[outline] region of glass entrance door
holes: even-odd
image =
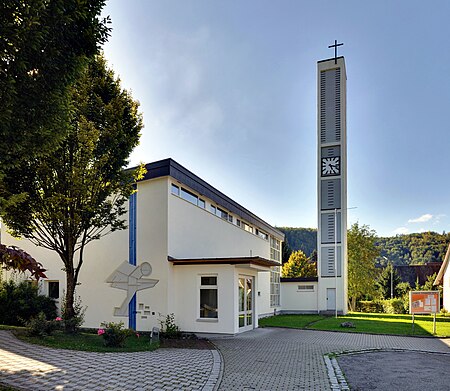
[[[253,329],[254,319],[253,320],[254,308],[253,277],[239,276],[238,289],[238,301],[239,299],[238,315],[239,331],[243,331]]]

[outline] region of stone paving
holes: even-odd
[[[197,390],[212,391],[216,389],[229,391],[238,390],[282,391],[299,390],[344,390],[348,388],[337,361],[331,353],[339,354],[352,352],[401,351],[439,353],[450,361],[450,339],[419,338],[272,328],[263,328],[233,336],[211,336],[211,340],[221,350],[173,349],[162,349],[152,352],[126,353],[96,353],[61,350],[29,345],[17,340],[8,331],[0,331],[0,382],[25,390]]]
[[[220,354],[214,350],[184,349],[161,349],[151,352],[123,353],[96,353],[54,349],[34,345],[30,345],[18,340],[9,331],[0,331],[0,382],[24,390],[59,390],[63,391],[76,390],[195,390],[213,391],[220,374],[221,362]]]
[[[239,390],[282,391],[297,390],[315,390],[346,389],[346,384],[339,384],[337,377],[333,371],[333,365],[328,369],[324,356],[329,353],[336,353],[382,349],[392,349],[412,351],[435,352],[450,354],[450,341],[431,338],[419,338],[375,335],[272,328],[261,328],[232,337],[219,337],[211,338],[212,342],[219,348],[224,360],[224,370],[219,389],[228,391]]]

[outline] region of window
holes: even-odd
[[[244,222],[241,222],[241,225],[245,231],[252,233],[254,232],[253,229],[253,227]]]
[[[227,212],[219,207],[213,206],[215,205],[210,205],[210,209],[211,213],[212,213],[219,217],[232,223],[233,221],[233,216],[231,215]]]
[[[59,281],[48,281],[48,296],[51,298],[55,299],[59,299]]]
[[[228,221],[229,217],[229,214],[225,211],[219,208],[217,208],[217,212],[216,213],[219,217]]]
[[[280,306],[280,267],[276,266],[271,268],[270,285],[270,301],[271,307]],[[280,245],[280,241],[272,236],[270,238],[270,259],[279,262],[281,261]]]
[[[314,285],[298,285],[298,291],[303,292],[313,292],[314,290]]]
[[[277,261],[279,262],[281,261],[281,257],[280,248],[281,248],[280,241],[275,238],[271,236],[270,239],[270,248],[271,246],[270,252],[270,256],[271,260]]]
[[[268,234],[267,234],[264,232],[257,229],[256,230],[256,235],[264,239],[264,240],[268,240]]]
[[[194,194],[190,192],[183,188],[181,188],[181,198],[185,199],[187,201],[193,203],[191,204],[197,205],[198,203],[198,197]]]
[[[280,268],[281,267],[277,266],[275,267],[271,267],[270,276],[270,306],[273,307],[280,306]]]
[[[200,319],[218,319],[218,297],[217,276],[200,276]]]
[[[240,227],[241,225],[241,220],[240,219],[236,219],[236,225]]]
[[[178,196],[180,195],[180,191],[179,187],[173,184],[171,186],[171,193]]]
[[[189,191],[174,184],[172,184],[171,187],[171,192],[172,194],[180,197],[189,202],[202,208],[205,208],[205,200],[201,199],[195,194]]]

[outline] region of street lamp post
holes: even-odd
[[[391,299],[393,299],[393,270],[394,272],[393,268],[393,264],[394,263],[390,262],[391,268],[391,282],[390,280],[391,286],[390,292],[391,294]],[[389,262],[388,258],[384,256],[382,256],[385,260]]]
[[[338,298],[337,291],[338,287],[337,272],[337,208],[335,208],[334,211],[334,233],[335,241],[334,245],[335,249],[334,260],[335,280],[335,318],[337,318],[337,296]]]

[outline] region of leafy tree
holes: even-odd
[[[283,265],[281,275],[282,273],[282,277],[292,278],[297,277],[312,277],[317,276],[316,264],[310,262],[304,253],[300,250],[292,253],[288,261]]]
[[[42,266],[42,264],[36,261],[31,255],[17,247],[13,246],[7,246],[0,243],[0,268],[2,267],[8,270],[11,269],[16,270],[20,272],[29,272],[31,276],[37,279],[42,278],[46,278],[45,271],[46,271]],[[0,271],[0,278],[1,276],[1,269]]]
[[[65,125],[67,121],[69,88],[78,77],[87,58],[96,54],[109,35],[108,18],[101,20],[99,16],[106,0],[26,0],[0,0],[0,169],[18,165],[29,158],[53,150],[68,130]]]
[[[437,276],[437,273],[432,274],[434,275],[429,275],[423,286],[422,286],[420,290],[428,291],[432,291],[438,289],[434,287],[434,282]]]
[[[67,135],[57,149],[41,158],[32,160],[9,171],[0,188],[0,194],[7,197],[11,194],[24,193],[28,195],[19,202],[5,203],[1,210],[3,219],[15,236],[23,236],[37,245],[57,252],[63,263],[67,281],[64,318],[69,321],[75,317],[74,294],[80,270],[84,260],[83,256],[86,245],[112,231],[126,228],[125,222],[121,217],[125,212],[125,203],[133,191],[134,173],[124,170],[130,154],[139,141],[142,119],[138,111],[138,103],[125,91],[121,89],[119,80],[115,78],[113,72],[107,69],[105,60],[100,55],[90,61],[76,84],[71,90],[72,118]]]
[[[380,295],[383,299],[391,299],[391,281],[392,279],[393,293],[393,297],[397,298],[402,296],[402,291],[399,285],[402,283],[401,279],[392,264],[393,263],[389,263],[382,271],[376,283],[377,290]]]
[[[375,282],[374,277],[377,273],[375,266],[375,260],[379,253],[378,249],[375,245],[376,235],[375,231],[370,229],[368,225],[359,225],[359,223],[354,223],[348,231],[347,239],[348,243],[348,288],[349,304],[351,311],[355,311],[357,300],[365,296],[373,295],[375,291]]]

